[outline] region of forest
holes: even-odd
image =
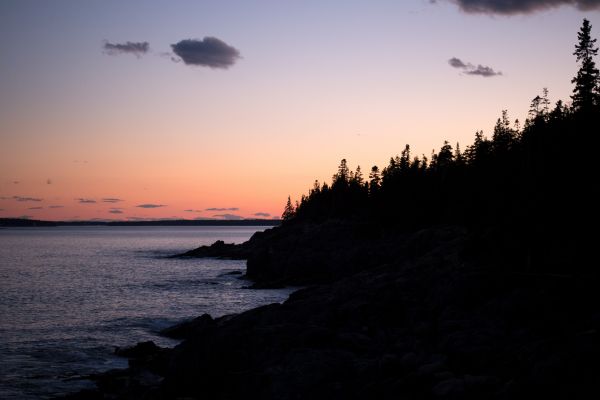
[[[342,159],[330,184],[315,182],[307,194],[294,204],[289,197],[282,218],[285,224],[342,219],[360,220],[384,230],[413,230],[427,227],[450,224],[482,231],[491,226],[495,227],[490,250],[482,244],[481,251],[500,249],[498,257],[509,258],[513,264],[531,271],[564,272],[567,264],[570,273],[592,272],[585,262],[593,231],[597,230],[598,180],[598,142],[600,110],[600,78],[594,59],[598,52],[589,21],[584,19],[573,54],[580,69],[571,81],[574,85],[570,101],[551,103],[547,87],[531,100],[528,116],[524,123],[509,118],[508,111],[503,110],[494,127],[491,137],[486,137],[482,131],[476,131],[473,143],[462,150],[458,142],[454,147],[446,140],[438,152],[428,156],[414,156],[408,143],[400,154],[390,158],[388,165],[381,169],[374,165],[367,174],[358,167],[351,172],[346,159]]]

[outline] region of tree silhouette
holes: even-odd
[[[599,83],[599,71],[596,67],[593,58],[598,52],[598,47],[595,46],[596,39],[591,39],[591,26],[588,20],[585,18],[578,34],[578,42],[576,45],[574,54],[580,66],[576,76],[570,81],[575,84],[572,97],[573,103],[573,108],[577,111],[589,112],[595,106],[600,103],[600,98],[598,85]]]
[[[387,231],[408,230],[440,224],[457,224],[484,231],[494,228],[492,247],[512,249],[496,257],[512,255],[526,262],[530,270],[543,265],[546,270],[559,270],[574,253],[586,230],[583,226],[597,207],[593,203],[597,197],[597,177],[600,165],[595,157],[572,155],[568,152],[569,145],[585,145],[592,152],[598,129],[598,73],[592,59],[597,51],[591,38],[589,22],[585,19],[576,53],[582,65],[575,82],[573,107],[569,107],[559,100],[551,111],[547,88],[533,99],[528,117],[523,127],[516,121],[512,124],[505,109],[494,126],[492,140],[486,138],[482,130],[476,131],[474,142],[462,152],[457,142],[455,150],[446,140],[439,151],[433,151],[430,159],[424,156],[411,158],[410,146],[406,145],[399,155],[390,158],[387,166],[381,170],[375,165],[369,172],[369,182],[364,182],[359,166],[353,174],[346,159],[342,159],[330,185],[317,183],[295,208],[288,197],[284,220],[319,222],[340,219],[356,221]]]
[[[292,197],[288,196],[287,202],[282,215],[282,220],[284,221],[288,221],[292,219],[295,215],[296,214],[294,206],[292,205],[291,198]]]

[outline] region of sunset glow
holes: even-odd
[[[445,141],[467,147],[478,129],[489,135],[503,108],[524,123],[531,99],[547,86],[551,101],[569,101],[572,88],[569,78],[578,70],[572,55],[576,32],[585,16],[595,28],[600,27],[599,11],[567,6],[548,8],[534,14],[522,9],[509,17],[506,13],[464,9],[449,1],[308,2],[180,1],[125,2],[113,1],[25,1],[0,2],[0,179],[0,216],[53,220],[195,218],[280,218],[288,194],[295,200],[308,191],[314,180],[329,181],[340,159],[347,158],[351,168],[383,166],[409,142],[415,155],[428,155]]]

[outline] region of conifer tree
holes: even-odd
[[[599,86],[599,71],[596,67],[593,57],[598,54],[598,47],[595,46],[596,39],[591,39],[591,24],[585,18],[578,34],[578,43],[575,47],[576,51],[572,54],[575,55],[580,67],[576,76],[571,80],[575,85],[572,96],[573,102],[573,107],[575,111],[587,112],[600,103]]]
[[[295,215],[295,209],[293,205],[292,206],[291,198],[289,195],[287,201],[284,211],[282,215],[282,220],[284,221],[288,221],[294,217]]]

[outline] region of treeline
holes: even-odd
[[[316,222],[334,218],[354,218],[394,229],[411,229],[438,224],[460,224],[478,230],[493,226],[500,231],[506,246],[519,247],[528,266],[537,261],[546,265],[560,263],[566,254],[553,258],[540,255],[552,244],[581,253],[581,229],[599,229],[592,222],[597,213],[599,160],[600,78],[593,59],[599,51],[590,35],[591,25],[584,19],[574,53],[580,68],[573,80],[574,86],[571,105],[559,101],[552,105],[546,89],[532,100],[528,117],[524,123],[509,120],[508,111],[503,111],[496,123],[491,137],[485,137],[482,131],[475,132],[474,143],[462,150],[458,143],[453,147],[447,140],[436,154],[429,156],[413,156],[409,144],[382,169],[374,165],[366,175],[359,167],[351,171],[346,160],[342,160],[330,184],[318,182],[294,205],[289,197],[282,217],[286,224],[310,220]]]

